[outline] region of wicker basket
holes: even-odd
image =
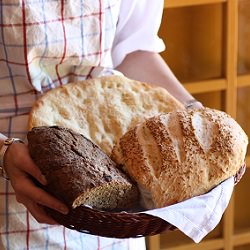
[[[160,218],[146,214],[142,213],[116,212],[110,212],[102,211],[83,206],[78,207],[70,210],[69,214],[65,215],[50,209],[46,209],[49,215],[61,224],[70,229],[76,230],[80,232],[95,235],[106,237],[119,238],[133,238],[145,236],[155,235],[160,233],[166,230],[173,230],[175,227]]]
[[[94,209],[84,206],[80,206],[71,210],[66,216],[49,208],[45,208],[45,209],[49,215],[53,218],[60,224],[70,229],[76,230],[80,232],[95,235],[106,237],[119,238],[133,238],[145,236],[150,236],[155,235],[167,230],[172,230],[176,229],[175,227],[162,219],[154,216],[143,213],[135,212],[112,212],[102,211]],[[246,165],[247,164],[243,165],[235,176],[235,184],[237,184],[245,172]]]

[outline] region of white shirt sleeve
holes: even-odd
[[[117,26],[116,34],[113,45],[112,54],[113,66],[116,67],[122,62],[126,55],[132,52],[140,50],[157,52],[161,52],[166,48],[163,42],[158,36],[158,31],[161,23],[164,1],[162,0],[155,0],[151,1],[145,0],[122,0],[119,18]]]

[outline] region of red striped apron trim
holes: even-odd
[[[100,8],[99,15],[99,23],[100,35],[99,46],[100,44],[99,52],[100,56],[99,57],[99,66],[101,65],[102,57],[102,37],[103,39],[102,32],[102,20],[103,22],[102,18],[103,14],[102,5],[102,0],[99,0],[99,10]]]
[[[48,226],[35,229],[29,229],[29,233],[35,233],[33,232],[43,231],[47,229],[47,228],[51,228],[60,227],[62,226],[54,225],[48,225]],[[4,235],[19,234],[23,234],[25,233],[26,235],[27,230],[26,232],[26,228],[23,230],[10,231],[6,232],[0,232],[0,235]]]
[[[26,215],[26,221],[27,227],[26,231],[27,229],[26,234],[26,249],[28,250],[29,248],[29,244],[30,234],[30,230],[29,217],[29,213],[27,210]]]
[[[25,6],[25,2],[26,1],[22,0],[22,13],[23,29],[23,33],[24,49],[24,58],[26,71],[28,80],[30,85],[33,86],[32,83],[30,74],[28,65],[28,61],[27,57],[28,59],[27,44],[26,27],[26,19]]]
[[[66,37],[66,33],[64,23],[64,0],[61,0],[61,21],[63,32],[64,45],[63,52],[61,59],[59,63],[59,64],[56,65],[56,72],[60,85],[63,85],[59,72],[59,65],[63,63],[66,53],[67,43]]]

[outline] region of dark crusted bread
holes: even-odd
[[[123,172],[116,168],[116,164],[96,145],[82,135],[74,132],[69,129],[56,126],[51,127],[43,126],[33,128],[28,134],[28,146],[31,157],[47,178],[48,183],[46,190],[69,206],[74,208],[83,204],[94,208],[106,210],[119,210],[129,208],[138,201],[138,193],[137,188]]]

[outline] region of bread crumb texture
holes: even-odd
[[[56,126],[52,127],[42,126],[31,129],[28,134],[28,144],[30,155],[45,176],[48,182],[46,186],[47,191],[69,206],[74,208],[81,205],[89,206],[103,210],[121,210],[129,208],[138,203],[138,191],[136,185],[121,171],[117,168],[115,163],[95,144],[83,136],[69,129]]]

